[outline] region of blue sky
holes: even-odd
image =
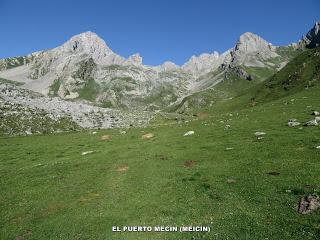
[[[296,41],[311,28],[315,21],[320,19],[320,0],[291,1],[287,0],[249,1],[223,0],[225,1],[203,0],[107,0],[103,1],[93,0],[56,0],[52,1],[34,0],[0,0],[0,58],[27,54],[39,50],[48,49],[60,45],[74,35],[89,30],[95,32],[106,41],[107,45],[115,52],[125,57],[137,52],[141,54],[144,64],[156,65],[168,60],[181,64],[185,62],[190,56],[215,51],[222,52],[234,46],[239,36],[246,31],[254,32],[275,45],[285,45]]]

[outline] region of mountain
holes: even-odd
[[[1,68],[0,77],[7,79],[22,82],[24,88],[50,96],[58,96],[64,100],[76,99],[83,99],[89,101],[98,106],[120,109],[160,110],[169,105],[175,104],[188,95],[210,88],[227,78],[230,72],[235,73],[246,80],[254,77],[238,66],[277,69],[270,60],[280,58],[276,48],[260,37],[252,33],[246,33],[241,36],[235,47],[221,54],[217,52],[202,54],[198,56],[193,56],[184,64],[180,67],[173,63],[168,61],[159,66],[151,66],[143,65],[142,58],[139,54],[135,54],[126,59],[113,52],[97,34],[90,32],[86,32],[73,37],[61,46],[47,51],[41,51],[27,56],[1,60],[0,64]],[[282,65],[287,62],[281,61]]]
[[[304,36],[302,38],[299,42],[298,45],[302,48],[306,47],[307,48],[312,48],[316,47],[320,45],[320,21],[316,22],[312,29]]]
[[[1,98],[4,103],[12,102],[21,105],[21,109],[34,109],[45,112],[55,119],[61,117],[69,120],[70,124],[82,128],[104,128],[135,125],[146,125],[155,113],[159,111],[174,111],[182,113],[230,99],[242,94],[251,88],[260,84],[281,70],[297,55],[306,48],[310,48],[317,45],[319,41],[319,23],[317,23],[298,43],[287,46],[274,46],[256,34],[247,32],[240,36],[234,47],[221,54],[217,52],[205,53],[190,58],[186,63],[181,66],[169,61],[157,66],[144,65],[142,57],[137,53],[125,58],[113,52],[104,41],[96,34],[92,32],[85,32],[73,37],[60,46],[49,50],[36,52],[25,56],[9,58],[0,60]],[[8,96],[8,86],[11,90]],[[66,111],[57,109],[71,109]]]

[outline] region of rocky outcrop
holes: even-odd
[[[137,53],[132,55],[126,60],[125,65],[143,66],[142,65],[142,58],[139,53]]]
[[[8,102],[12,104],[21,106],[24,109],[30,109],[37,112],[46,112],[52,120],[58,120],[62,118],[68,119],[83,128],[100,128],[123,127],[129,127],[130,125],[139,126],[147,124],[153,114],[142,112],[137,113],[133,111],[129,113],[124,113],[118,110],[103,108],[91,105],[89,103],[82,101],[64,101],[57,97],[47,97],[29,90],[19,88],[11,84],[6,84],[0,83],[0,97],[1,101]]]
[[[210,53],[212,54],[205,53],[198,56],[192,56],[186,63],[182,65],[181,69],[184,71],[198,75],[205,74],[218,68],[219,66],[223,61],[223,57],[220,57],[219,53],[217,52]]]
[[[299,41],[299,44],[298,44],[300,48],[314,48],[318,46],[320,46],[320,21],[319,21],[317,22],[316,22],[312,29]]]
[[[167,61],[165,62],[161,65],[159,67],[159,71],[163,71],[167,72],[168,71],[174,71],[179,69],[179,66],[174,63],[170,61]]]
[[[267,67],[265,61],[269,59],[279,57],[279,56],[276,52],[276,47],[272,46],[272,44],[268,42],[259,36],[252,33],[248,32],[241,35],[235,47],[230,51],[230,55],[225,58],[224,64],[227,65],[229,64],[234,65],[241,65],[249,67]]]

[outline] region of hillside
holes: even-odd
[[[106,234],[109,239],[254,239],[318,239],[320,235],[318,224],[320,215],[316,213],[302,215],[297,212],[298,203],[302,197],[311,194],[320,194],[319,181],[319,127],[302,127],[288,128],[287,123],[288,119],[295,118],[303,123],[311,119],[311,110],[320,109],[319,100],[320,87],[316,86],[306,91],[299,92],[272,102],[242,110],[206,113],[187,123],[172,121],[160,126],[155,125],[144,128],[133,128],[126,130],[126,134],[118,130],[98,131],[97,135],[90,132],[8,138],[0,139],[1,150],[0,157],[1,201],[6,208],[0,208],[1,216],[1,239],[12,239],[26,236],[32,239],[105,239]],[[111,226],[136,225],[164,226],[179,225],[199,225],[211,227],[211,233],[176,233],[172,232],[130,233],[111,233]],[[260,141],[254,135],[258,130],[267,133]],[[142,140],[141,135],[153,132],[154,138]],[[108,141],[102,141],[101,137],[106,134],[113,137]],[[195,135],[185,137],[182,135],[192,129]],[[82,154],[91,151],[87,156]]]

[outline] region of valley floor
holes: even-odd
[[[312,109],[320,109],[319,88],[314,88],[270,103],[226,113],[207,109],[201,120],[185,123],[167,122],[171,124],[144,128],[134,128],[127,130],[127,134],[120,134],[119,130],[107,130],[92,134],[88,132],[37,136],[0,138],[0,230],[0,239],[130,239],[134,240],[139,239],[272,239],[320,239],[320,211],[303,216],[296,211],[300,198],[309,194],[320,193],[320,149],[315,148],[320,145],[320,127],[287,127],[288,119],[295,118],[303,122],[313,119],[310,114]],[[183,233],[175,232],[121,233],[112,232],[112,226],[210,226],[211,232]],[[253,134],[258,131],[267,133],[260,141]],[[144,133],[153,133],[154,137],[150,139],[140,139]],[[107,134],[112,136],[111,141],[100,141],[101,136]],[[194,135],[182,137],[189,130],[195,131]],[[82,152],[94,151],[85,155]]]

